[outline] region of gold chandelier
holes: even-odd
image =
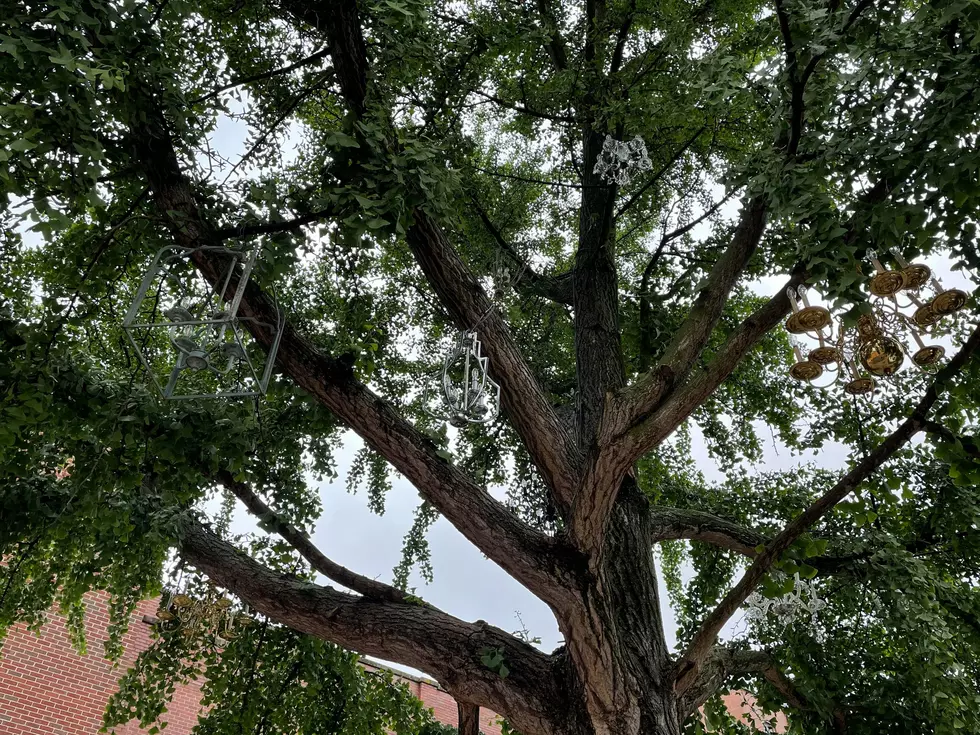
[[[848,328],[839,318],[837,329],[829,309],[810,304],[804,287],[786,289],[793,312],[784,326],[791,335],[807,336],[819,344],[804,355],[804,346],[791,337],[796,362],[789,370],[790,377],[802,382],[812,383],[827,372],[834,373],[834,379],[823,388],[845,380],[844,391],[855,396],[871,393],[876,387],[876,378],[890,378],[900,371],[907,355],[918,368],[926,370],[942,360],[946,351],[941,345],[924,343],[923,337],[931,327],[965,307],[969,296],[960,289],[944,289],[927,265],[907,262],[896,250],[891,250],[898,268],[892,271],[884,267],[873,251],[869,255],[875,271],[869,282],[871,313],[860,316],[855,328]],[[909,349],[903,336],[911,335],[914,349]],[[925,295],[927,285],[932,295]]]

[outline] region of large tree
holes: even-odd
[[[791,309],[786,287],[808,284],[854,317],[867,307],[860,266],[869,247],[978,266],[980,8],[968,0],[694,0],[567,0],[448,2],[441,0],[122,0],[4,1],[0,42],[0,178],[5,194],[0,375],[0,552],[6,558],[0,624],[37,619],[58,598],[76,626],[85,590],[109,589],[120,616],[137,597],[156,591],[169,552],[275,624],[307,636],[277,636],[284,656],[313,637],[426,671],[467,707],[491,707],[526,735],[671,735],[701,726],[696,710],[732,686],[750,687],[769,706],[787,710],[794,732],[980,732],[980,464],[973,432],[980,403],[979,333],[963,319],[946,330],[954,347],[938,372],[905,371],[868,401],[802,388],[785,376],[791,352],[781,324]],[[170,244],[194,250],[193,263],[206,279],[222,276],[212,247],[263,246],[240,305],[256,340],[270,347],[273,324],[284,318],[273,383],[262,400],[167,401],[156,394],[119,326],[154,252]],[[425,530],[438,515],[548,606],[565,640],[551,655],[483,621],[465,622],[430,605],[406,587],[411,566],[426,561]],[[422,502],[394,584],[368,578],[331,560],[310,541],[320,509],[314,476],[332,473],[331,452],[348,429],[364,441],[353,472],[381,511],[391,470],[415,486]],[[454,330],[476,328],[501,394],[500,420],[449,432],[425,410],[423,396]],[[718,635],[755,590],[773,598],[790,590],[794,572],[810,578],[827,605],[813,623],[764,620],[722,645]],[[841,470],[750,471],[770,434],[791,451],[843,446]],[[644,140],[653,166],[616,186],[595,172],[606,137]],[[209,145],[223,114],[244,120],[252,131],[241,159],[227,164]],[[666,644],[653,550],[660,548],[681,638],[677,653]],[[263,530],[234,537],[212,498],[242,501]],[[710,483],[690,456],[695,426],[727,480]]]

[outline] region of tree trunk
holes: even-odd
[[[590,573],[583,595],[586,611],[585,620],[563,621],[562,626],[569,644],[569,657],[582,703],[585,726],[575,728],[601,735],[679,735],[680,726],[673,686],[673,667],[664,637],[652,547],[649,504],[632,478],[627,478],[620,489],[603,549],[590,563]]]

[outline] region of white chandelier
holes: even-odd
[[[607,134],[601,152],[597,159],[593,172],[601,178],[607,184],[627,185],[635,174],[652,169],[652,165],[644,141],[638,135],[628,142],[618,141]]]
[[[826,602],[818,597],[815,583],[800,578],[799,573],[795,573],[793,588],[789,593],[778,598],[768,598],[757,592],[753,592],[746,600],[746,618],[751,622],[761,622],[772,614],[783,627],[787,626],[802,615],[809,615],[810,626],[815,628],[817,614],[827,606]]]

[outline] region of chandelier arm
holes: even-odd
[[[687,688],[710,650],[720,630],[758,585],[784,551],[810,527],[823,517],[906,444],[915,434],[924,429],[929,414],[939,397],[940,393],[967,363],[980,346],[980,326],[978,326],[960,350],[938,374],[908,418],[872,451],[868,453],[830,489],[801,514],[791,521],[765,548],[735,586],[705,619],[678,664],[675,689],[681,693]]]

